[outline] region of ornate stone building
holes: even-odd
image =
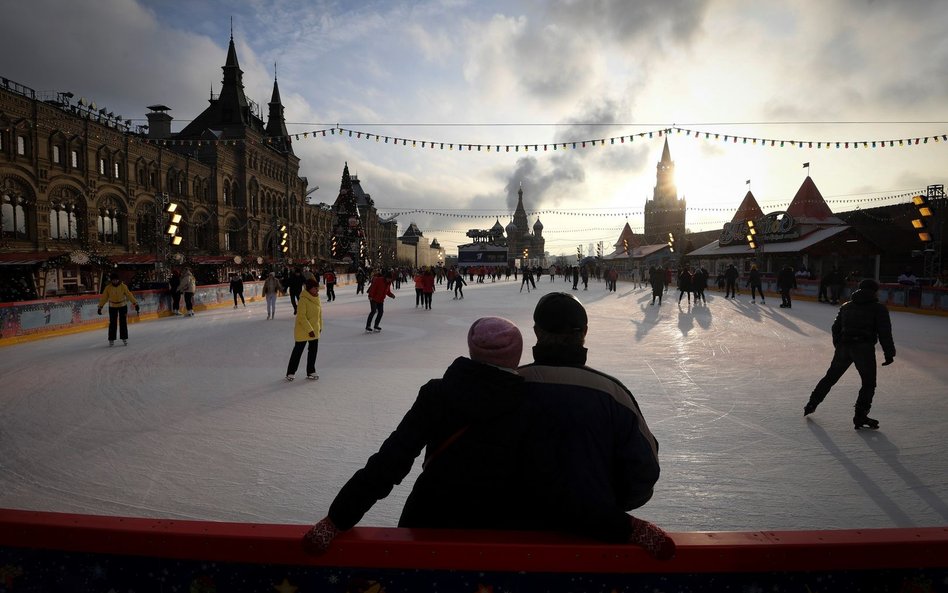
[[[673,236],[675,245],[681,249],[684,245],[686,213],[686,200],[677,198],[677,190],[674,177],[675,165],[670,156],[668,141],[666,136],[661,159],[657,164],[657,177],[652,199],[646,201],[644,209],[644,244],[654,244],[667,243],[669,239],[669,232]]]
[[[300,165],[286,127],[276,78],[265,121],[260,106],[246,96],[234,43],[231,37],[224,66],[220,95],[211,95],[208,107],[178,133],[172,133],[171,109],[162,105],[149,106],[148,125],[132,130],[129,121],[65,92],[44,95],[4,77],[0,86],[0,264],[36,267],[60,254],[79,253],[78,261],[107,261],[112,265],[154,269],[163,264],[183,261],[214,267],[197,274],[200,281],[212,282],[225,265],[236,266],[235,255],[245,266],[328,261],[333,218],[330,206],[308,204],[309,180],[299,175]],[[367,249],[372,253],[394,255],[395,222],[380,223],[375,207],[360,188]],[[75,269],[56,272],[79,280],[59,283],[73,293],[97,289],[96,282],[82,278],[83,264],[68,261]],[[170,219],[164,209],[171,203],[178,205],[180,246],[170,246],[165,230]],[[281,247],[285,227],[287,250]]]
[[[523,202],[523,190],[522,185],[518,190],[518,203],[512,220],[505,229],[507,237],[508,257],[509,264],[513,266],[513,262],[522,260],[525,248],[527,252],[527,259],[531,265],[536,264],[545,265],[545,239],[542,235],[543,225],[538,217],[531,229],[529,225]]]

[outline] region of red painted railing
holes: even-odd
[[[673,532],[678,554],[670,561],[655,561],[638,547],[610,545],[547,533],[356,528],[338,537],[326,553],[315,557],[303,553],[299,541],[308,526],[161,520],[95,516],[0,509],[0,583],[28,583],[42,571],[48,582],[55,582],[57,569],[77,575],[89,566],[111,566],[110,573],[147,580],[161,566],[166,579],[208,586],[208,578],[220,591],[232,576],[240,574],[240,582],[287,580],[303,593],[310,590],[349,590],[351,583],[377,582],[379,591],[415,590],[430,582],[445,584],[466,574],[464,582],[478,581],[489,591],[508,590],[512,578],[520,590],[531,590],[538,579],[537,589],[552,590],[549,583],[573,581],[566,576],[580,574],[597,587],[622,587],[681,581],[691,588],[715,575],[713,582],[752,583],[816,583],[832,577],[837,591],[874,582],[875,590],[940,591],[948,584],[948,527],[784,532]],[[303,584],[334,583],[340,588],[303,588]]]

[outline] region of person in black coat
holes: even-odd
[[[245,308],[245,300],[243,294],[244,285],[239,275],[231,273],[229,287],[230,291],[233,295],[234,303],[234,309],[238,308],[237,302],[238,296],[242,304]]]
[[[683,296],[687,293],[689,305],[691,303],[692,283],[693,278],[691,270],[687,268],[683,268],[678,275],[678,288],[680,292],[678,303],[680,304]]]
[[[752,303],[756,303],[756,294],[759,292],[761,298],[761,302],[765,304],[765,299],[762,287],[762,277],[756,265],[752,265],[749,274],[748,284],[751,290],[752,299]]]
[[[804,416],[812,414],[849,367],[854,364],[861,378],[861,385],[855,405],[854,424],[856,429],[863,427],[878,428],[878,421],[868,417],[874,395],[877,373],[875,355],[876,341],[881,345],[885,359],[882,365],[886,366],[894,362],[896,352],[892,335],[890,317],[887,307],[879,302],[877,297],[878,283],[870,278],[861,281],[851,300],[841,306],[832,327],[832,334],[835,351],[830,367],[814,389],[804,409]]]
[[[664,290],[664,280],[665,274],[662,268],[653,266],[649,270],[649,280],[652,290],[652,298],[651,305],[655,305],[655,299],[658,298],[659,304],[660,306],[662,302],[662,297]]]
[[[724,274],[726,286],[726,291],[725,298],[736,298],[736,291],[739,272],[733,264],[730,264]]]
[[[294,311],[294,315],[296,314],[298,306],[298,302],[303,290],[305,280],[301,268],[296,268],[290,276],[286,279],[284,284],[289,294],[291,303]]]
[[[777,280],[777,286],[781,294],[782,301],[781,308],[792,308],[791,294],[791,290],[797,288],[796,277],[792,266],[786,266],[778,273]]]

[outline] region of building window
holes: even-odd
[[[119,163],[115,163],[113,169],[114,178],[116,179],[120,179],[120,167]]]
[[[229,190],[228,186],[225,181],[223,188],[223,202],[224,206],[229,205]]]
[[[61,152],[59,146],[54,145],[52,148],[52,162],[56,164],[61,164]]]
[[[26,156],[26,136],[17,135],[17,154],[21,156]]]
[[[106,207],[100,209],[97,224],[98,238],[101,243],[112,244],[121,244],[120,221],[119,214],[114,207]]]
[[[78,239],[78,230],[77,209],[75,204],[71,203],[52,203],[49,216],[50,228],[50,239],[69,240]]]
[[[78,151],[74,150],[70,150],[70,157],[71,167],[75,169],[80,167],[79,162]]]
[[[28,239],[26,217],[26,201],[20,194],[15,194],[11,191],[4,189],[2,195],[2,203],[0,203],[0,223],[2,223],[2,236],[5,238],[16,239]]]
[[[103,176],[106,175],[106,162],[104,158],[100,158],[99,161],[99,174]]]

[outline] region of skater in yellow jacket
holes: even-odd
[[[315,368],[319,340],[322,324],[321,306],[319,298],[319,283],[314,279],[306,279],[305,288],[300,297],[297,307],[296,321],[294,327],[294,338],[295,342],[287,368],[286,381],[292,381],[300,362],[303,350],[308,345],[306,369],[307,378],[311,380],[318,380]]]
[[[121,280],[117,274],[113,273],[110,277],[110,283],[106,285],[101,294],[98,305],[97,314],[102,315],[102,307],[108,302],[109,310],[109,321],[108,334],[109,346],[113,346],[116,338],[116,327],[118,326],[120,336],[124,344],[127,345],[128,337],[127,321],[128,303],[132,304],[138,313],[140,308],[133,294]]]

